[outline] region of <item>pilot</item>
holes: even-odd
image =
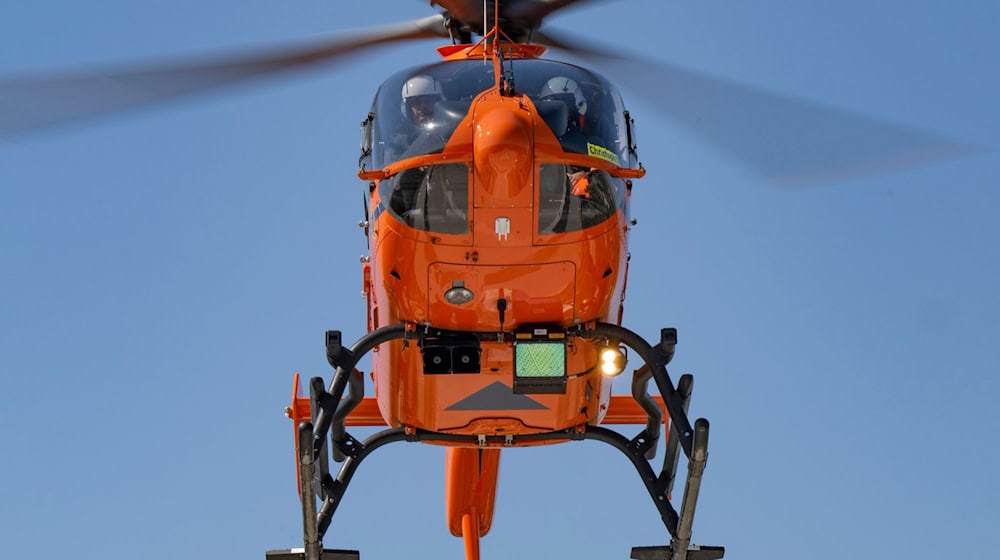
[[[587,102],[579,85],[575,80],[561,75],[548,80],[539,92],[539,99],[543,101],[560,101],[566,105],[568,114],[568,120],[565,132],[558,137],[565,151],[588,154],[588,137],[583,130],[584,121],[588,106]]]
[[[437,80],[425,75],[417,75],[407,80],[404,84],[402,90],[402,95],[404,115],[416,126],[423,126],[429,123],[433,117],[435,102],[444,99],[441,85]]]
[[[392,155],[389,159],[393,161],[440,151],[444,146],[444,140],[440,138],[440,134],[435,134],[434,115],[436,103],[444,99],[441,83],[428,75],[417,75],[408,79],[403,85],[401,91],[401,106],[402,118],[392,136]],[[430,169],[426,166],[404,169],[396,179],[397,185],[392,195],[391,204],[394,210],[409,222],[421,197],[420,189],[427,189],[426,182]]]
[[[443,91],[440,82],[430,76],[418,75],[410,78],[404,83],[401,92],[402,103],[401,108],[403,118],[392,138],[396,154],[398,159],[439,151],[443,147],[443,143],[434,150],[426,144],[434,140],[426,137],[434,130],[434,114],[436,102],[444,100]]]

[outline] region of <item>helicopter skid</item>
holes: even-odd
[[[291,549],[272,550],[265,553],[266,560],[306,560],[305,548],[293,548]],[[321,549],[319,559],[322,560],[359,560],[360,556],[359,551],[345,550]]]
[[[671,560],[674,556],[672,547],[668,546],[660,547],[633,547],[630,558],[634,560]],[[724,553],[724,548],[720,547],[706,547],[692,546],[687,549],[686,556],[687,560],[715,560],[723,557]]]
[[[396,339],[420,339],[421,334],[410,325],[391,325],[369,332],[349,349],[342,346],[339,331],[327,331],[327,356],[337,371],[328,390],[319,377],[311,380],[308,412],[294,400],[289,415],[298,423],[296,438],[305,547],[267,552],[267,560],[359,560],[358,552],[323,549],[322,540],[359,464],[378,447],[398,441],[424,442],[463,448],[491,448],[588,440],[602,441],[621,451],[632,463],[671,537],[669,546],[633,547],[631,558],[638,560],[712,560],[723,557],[724,548],[690,546],[693,518],[707,458],[709,422],[701,417],[692,424],[686,416],[694,378],[684,374],[675,389],[666,370],[676,343],[676,330],[662,329],[660,342],[654,347],[632,332],[614,324],[592,323],[568,333],[574,336],[605,339],[630,347],[646,364],[633,375],[632,402],[627,413],[616,418],[647,424],[633,439],[603,426],[585,424],[552,432],[511,435],[448,434],[411,427],[391,427],[378,432],[360,442],[347,433],[345,426],[362,424],[348,415],[363,402],[363,379],[354,368],[359,359],[381,343]],[[681,451],[687,458],[687,473],[679,510],[671,504],[671,494]],[[665,455],[658,474],[652,463],[659,437],[659,428],[670,419]],[[467,534],[467,560],[478,560],[478,542],[479,530],[463,527]],[[331,474],[325,444],[329,436],[332,459],[342,464],[335,477]],[[661,398],[651,397],[645,390],[649,380],[654,381]],[[454,517],[464,523],[461,510]],[[371,410],[362,414],[373,421]],[[317,512],[316,497],[322,502]],[[386,425],[382,421],[366,425]]]

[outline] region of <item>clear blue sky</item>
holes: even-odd
[[[710,458],[694,532],[698,543],[727,545],[729,558],[968,558],[989,556],[1000,519],[997,442],[1000,377],[993,352],[1000,337],[998,186],[1000,7],[994,1],[747,2],[646,0],[598,3],[552,19],[551,26],[575,30],[680,65],[939,133],[983,148],[969,156],[883,175],[802,189],[774,187],[656,116],[656,108],[622,90],[640,125],[640,153],[649,173],[633,190],[636,217],[625,325],[649,337],[663,326],[677,326],[681,339],[671,372],[697,375],[692,414],[712,420]],[[7,558],[261,558],[264,550],[301,542],[289,422],[282,416],[294,372],[329,377],[322,331],[339,327],[351,341],[364,333],[360,264],[366,246],[359,228],[363,184],[356,179],[357,127],[380,80],[399,68],[435,60],[434,41],[358,58],[356,64],[36,135],[0,145],[0,547]],[[58,71],[287,42],[431,13],[422,2],[111,0],[90,2],[9,2],[0,12],[0,76],[43,70]],[[635,473],[621,455],[595,442],[505,453],[494,530],[483,542],[484,558],[627,558],[630,546],[667,543],[667,536]],[[371,456],[356,478],[327,537],[327,546],[360,548],[365,558],[462,558],[461,541],[450,536],[444,522],[442,449],[398,443]]]

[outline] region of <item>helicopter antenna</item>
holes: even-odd
[[[497,46],[497,58],[500,71],[500,95],[510,97],[515,95],[514,76],[514,56],[509,56],[504,59],[504,52],[502,46]]]
[[[487,26],[488,22],[487,15],[487,0],[483,0],[483,36],[481,40],[483,43],[484,48],[483,51],[483,60],[485,65],[488,58],[488,48],[486,48],[488,45],[487,41],[488,41],[489,32]]]

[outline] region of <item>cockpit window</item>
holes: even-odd
[[[465,163],[450,163],[446,164],[408,168],[380,182],[379,187],[383,203],[394,217],[412,228],[430,232],[464,235],[468,233],[469,216],[469,169]]]
[[[612,217],[618,208],[624,204],[625,185],[622,180],[613,177],[605,171],[583,167],[551,163],[540,165],[539,174],[538,232],[542,234],[563,233],[581,230],[597,225]]]
[[[615,87],[602,77],[578,66],[546,60],[532,60],[514,64],[517,90],[529,96],[536,107],[538,113],[559,140],[564,150],[600,158],[622,167],[633,167],[637,164],[629,150],[624,105]]]
[[[399,72],[384,82],[377,92],[373,107],[371,169],[379,169],[403,159],[442,151],[456,128],[468,113],[472,101],[478,94],[494,85],[493,66],[480,60],[442,62]]]
[[[378,91],[372,109],[373,121],[365,123],[364,135],[371,135],[370,144],[364,140],[363,162],[367,169],[380,169],[403,159],[442,151],[460,122],[468,115],[474,97],[495,85],[493,64],[479,59],[441,62],[399,72],[384,82]],[[603,78],[581,67],[554,61],[529,59],[512,61],[515,92],[528,96],[536,108],[538,117],[550,128],[566,151],[600,158],[623,167],[635,167],[638,163],[629,146],[624,105],[616,88]]]

